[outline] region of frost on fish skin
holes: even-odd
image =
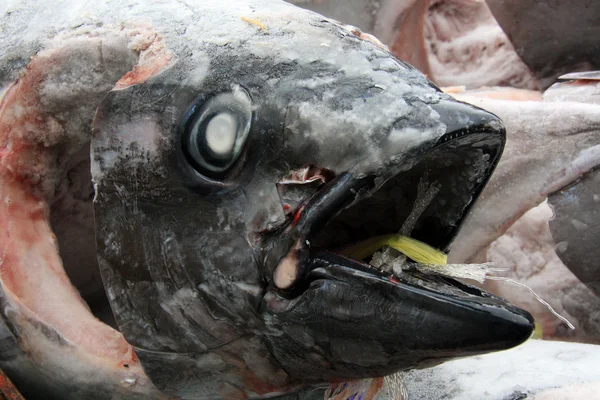
[[[268,35],[255,34],[239,49],[276,65],[296,64],[309,70],[317,69],[311,76],[295,76],[293,81],[286,83],[276,79],[272,80],[265,74],[264,81],[274,87],[288,84],[290,92],[297,98],[301,92],[306,92],[306,100],[287,103],[288,97],[282,96],[281,107],[289,107],[287,140],[290,147],[311,149],[307,153],[315,153],[314,164],[336,170],[349,170],[353,166],[358,173],[388,161],[391,155],[428,140],[433,142],[444,133],[446,128],[434,111],[425,104],[444,98],[425,85],[421,75],[404,64],[392,59],[385,50],[373,50],[373,45],[360,39],[342,26],[322,18],[306,24],[303,18],[291,18],[287,12],[282,12],[280,18],[288,24],[281,25],[270,13],[264,15],[258,14],[269,29]],[[358,146],[365,153],[359,165],[347,155]],[[338,69],[337,75],[319,76],[319,69],[314,66],[322,65],[322,71]],[[356,92],[349,93],[339,90],[350,86],[354,80],[357,86]],[[416,119],[412,113],[421,115],[422,126],[412,125]],[[388,136],[389,146],[382,146],[379,140]],[[360,130],[362,135],[347,135],[351,130]],[[407,95],[413,100],[409,106],[404,99]],[[393,136],[391,130],[382,131],[380,127],[393,127]],[[363,98],[355,98],[358,92],[363,92]],[[301,17],[314,17],[309,12]],[[338,44],[339,36],[344,39]]]
[[[364,31],[373,33],[387,45],[394,54],[417,68],[439,85],[464,85],[470,88],[501,85],[533,89],[539,86],[538,81],[516,52],[511,42],[491,13],[485,1],[473,0],[408,0],[404,1],[384,0],[373,1],[337,0],[314,1],[292,0],[296,4],[322,13],[333,18],[360,26]]]
[[[193,70],[194,61],[202,58],[210,59],[212,52],[210,46],[239,46],[239,51],[263,58],[270,63],[298,62],[309,65],[316,60],[332,66],[339,65],[346,78],[371,76],[374,90],[389,91],[389,103],[380,105],[382,121],[386,113],[399,115],[407,109],[401,99],[403,95],[410,92],[414,97],[423,96],[423,101],[433,101],[431,91],[420,92],[419,85],[402,85],[399,77],[384,72],[405,70],[403,80],[422,83],[423,77],[396,62],[390,62],[389,54],[383,49],[372,62],[365,62],[365,55],[373,54],[372,45],[368,46],[350,30],[341,25],[310,12],[297,9],[278,1],[232,1],[225,4],[202,3],[202,13],[195,13],[193,3],[179,4],[175,13],[166,2],[157,3],[148,9],[138,4],[114,1],[97,3],[81,0],[68,5],[69,13],[51,13],[41,22],[32,10],[41,8],[39,3],[25,1],[17,5],[13,14],[15,18],[23,18],[23,24],[14,35],[26,32],[36,38],[48,35],[54,30],[67,31],[70,27],[83,25],[82,30],[101,20],[105,27],[110,24],[117,26],[124,21],[133,21],[140,27],[151,22],[152,28],[161,33],[160,41],[154,40],[151,33],[137,32],[133,28],[126,34],[132,37],[131,51],[141,52],[140,65],[148,65],[144,60],[148,53],[155,61],[148,66],[152,68],[164,65],[164,54],[157,58],[155,46],[165,46],[173,54],[169,59],[188,63],[191,72],[185,79],[193,79],[197,73],[206,74],[206,69],[197,72]],[[373,114],[361,116],[359,111],[363,108],[358,104],[344,115],[335,110],[330,111],[340,120],[351,115],[364,126],[365,137],[372,137],[374,124],[366,124]],[[409,144],[407,133],[406,139],[399,139],[407,132],[414,132],[424,127],[398,126],[396,131],[401,133],[390,144],[399,147]],[[432,142],[444,129],[443,124],[429,126],[422,135],[428,135]],[[243,17],[258,19],[268,28],[268,34],[242,20]],[[140,70],[145,68],[138,65],[119,85],[125,85],[134,76],[143,76]],[[344,96],[343,92],[337,94],[333,83],[324,88],[324,96]],[[333,45],[340,38],[323,34],[324,30],[347,38],[345,46]],[[328,151],[343,147],[343,145],[324,146]],[[377,160],[381,155],[374,151],[369,160]],[[26,22],[26,18],[31,18],[37,25]],[[245,41],[240,44],[238,37],[246,37]],[[58,1],[55,7],[59,9],[63,2]],[[315,38],[322,38],[320,45],[315,42]],[[307,108],[307,119],[313,117]],[[331,127],[315,126],[314,130]],[[201,38],[192,42],[186,38]],[[367,147],[374,147],[373,143],[367,142]]]
[[[349,110],[336,110],[326,109],[308,102],[301,104],[293,116],[294,120],[288,127],[291,134],[288,145],[296,147],[306,147],[308,142],[317,153],[315,164],[336,170],[353,170],[359,173],[366,172],[384,164],[393,156],[429,141],[433,142],[446,131],[446,126],[439,121],[439,116],[427,106],[407,105],[400,97],[396,98],[390,94],[390,98],[386,99],[381,96],[375,100],[356,101],[348,106]],[[421,112],[428,116],[421,120],[428,126],[415,127],[398,122],[398,116]],[[356,148],[362,148],[363,154],[358,162],[351,156]],[[360,136],[345,134],[357,129],[364,133]],[[362,112],[378,108],[380,113],[374,114]],[[392,126],[389,132],[381,131],[381,127]]]
[[[20,79],[6,90],[3,100],[2,129],[0,133],[4,138],[4,146],[10,153],[25,146],[28,156],[23,157],[20,149],[18,157],[28,158],[27,164],[18,164],[9,157],[3,158],[3,166],[21,179],[37,186],[46,197],[51,193],[56,182],[58,171],[62,169],[71,156],[89,141],[94,111],[100,101],[114,86],[116,81],[134,67],[139,54],[127,48],[128,41],[127,30],[102,28],[93,30],[87,28],[57,36],[56,41],[50,41],[46,49],[34,56]],[[51,155],[60,151],[60,155]]]
[[[45,196],[52,194],[52,174],[63,174],[66,159],[86,143],[95,111],[92,171],[96,186],[96,232],[100,266],[118,323],[144,363],[144,368],[161,390],[187,397],[235,394],[252,398],[300,389],[300,385],[283,370],[263,336],[265,320],[259,316],[265,281],[263,272],[254,267],[256,258],[251,237],[256,228],[264,228],[281,221],[281,210],[273,220],[258,214],[277,208],[277,193],[258,181],[270,179],[274,185],[285,170],[309,162],[339,172],[366,173],[392,162],[406,169],[411,163],[392,157],[401,157],[421,141],[420,151],[426,152],[447,129],[432,106],[450,98],[434,89],[421,74],[339,24],[278,1],[260,0],[161,2],[105,1],[58,1],[51,3],[23,1],[9,14],[23,23],[11,25],[11,39],[20,44],[38,43],[45,48],[32,63],[67,44],[74,57],[60,69],[51,63],[39,65],[59,74],[40,88],[22,108],[48,116],[47,132],[39,126],[13,137],[38,144],[41,162],[28,164],[27,184],[39,183]],[[185,113],[206,96],[221,91],[235,91],[236,79],[245,80],[255,103],[268,106],[253,136],[253,169],[245,176],[252,184],[217,188],[219,196],[199,196],[182,176],[181,154],[176,154],[177,134]],[[76,346],[93,334],[63,335]],[[332,347],[341,358],[347,350],[342,343]],[[244,18],[262,21],[264,30],[246,22]],[[118,38],[115,48],[106,47],[111,34]],[[45,40],[46,36],[60,39],[54,48]],[[18,115],[17,102],[4,109]],[[16,129],[31,126],[13,118]],[[282,161],[280,155],[288,145],[293,149]],[[274,332],[272,345],[283,338],[281,332]],[[78,52],[93,61],[88,64],[79,60]],[[115,73],[104,81],[104,68]],[[334,78],[320,80],[319,71]],[[223,380],[215,379],[215,371],[223,372]],[[33,77],[28,70],[20,84]],[[5,101],[14,93],[9,89],[4,96]],[[124,384],[131,385],[131,377],[125,376]],[[204,186],[218,185],[205,179]],[[116,383],[108,377],[106,386]]]

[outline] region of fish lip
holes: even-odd
[[[307,275],[307,279],[312,282],[321,279],[339,280],[343,281],[350,277],[366,280],[373,284],[390,286],[412,291],[426,297],[430,296],[462,306],[467,307],[477,306],[481,304],[493,302],[499,298],[477,287],[466,284],[445,276],[431,274],[421,271],[416,268],[408,269],[400,274],[381,271],[363,262],[325,250],[318,250],[313,253],[310,259],[311,265],[310,271]],[[444,291],[433,289],[431,283],[443,287]],[[533,322],[531,316],[527,313],[527,317]],[[473,301],[475,298],[479,298],[479,302]]]
[[[364,264],[360,267],[359,262],[325,251],[320,251],[313,255],[310,261],[314,264],[307,278],[312,282],[320,280],[334,280],[346,282],[354,279],[375,287],[399,293],[410,293],[410,297],[418,300],[419,307],[428,308],[435,303],[443,304],[446,311],[452,313],[454,309],[468,310],[465,313],[482,322],[506,331],[507,335],[502,337],[499,333],[495,338],[489,340],[489,350],[498,350],[519,345],[531,337],[534,327],[534,320],[530,313],[511,304],[507,301],[476,287],[455,280],[451,278],[434,275],[429,275],[416,270],[399,275],[383,273]]]
[[[514,312],[506,316],[512,319],[518,319],[520,324],[532,325],[534,321],[530,314],[511,305],[506,301],[477,287],[463,283],[451,278],[422,272],[417,269],[408,270],[399,275],[380,271],[362,262],[324,250],[321,250],[312,255],[311,260],[312,266],[307,278],[312,282],[322,279],[345,281],[349,279],[362,279],[370,284],[390,287],[406,291],[410,291],[423,298],[433,298],[439,301],[450,303],[458,307],[474,308],[480,311],[488,307],[509,308]],[[417,283],[417,281],[444,286],[445,292]],[[523,336],[523,341],[529,337],[530,332]]]

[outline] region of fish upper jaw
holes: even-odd
[[[431,366],[452,358],[506,349],[522,343],[533,331],[533,320],[529,314],[490,294],[453,280],[411,271],[398,275],[381,271],[360,260],[342,256],[344,247],[375,236],[398,233],[410,225],[406,234],[446,252],[473,203],[485,185],[501,154],[504,143],[504,129],[497,117],[462,103],[444,102],[435,106],[447,127],[447,132],[425,151],[417,148],[399,164],[389,163],[384,171],[380,168],[371,173],[341,172],[293,211],[284,225],[266,234],[257,248],[264,278],[268,284],[262,307],[263,314],[274,335],[268,339],[284,369],[293,376],[308,380],[328,379],[333,380],[385,375],[399,370]],[[418,186],[437,186],[437,191],[424,205],[426,194]],[[290,357],[277,355],[306,354],[311,356]],[[412,216],[411,209],[423,208]]]
[[[337,174],[333,171],[314,175],[322,181],[318,188],[309,188],[306,198],[290,209],[289,202],[280,195],[287,219],[280,225],[263,232],[256,247],[258,259],[266,280],[271,281],[278,265],[290,257],[299,259],[312,249],[342,249],[349,245],[374,236],[403,232],[446,252],[458,232],[460,226],[490,177],[501,155],[505,140],[504,128],[500,120],[494,115],[467,104],[454,101],[442,101],[431,106],[442,118],[447,131],[433,143],[424,140],[420,146],[390,157],[387,163],[378,160],[371,171],[365,171],[360,158],[355,169]],[[313,183],[313,174],[306,174],[308,170],[323,170],[313,166],[306,166],[297,170],[304,176],[295,179],[292,183]],[[421,187],[428,189],[428,185],[438,187],[439,192],[424,204],[426,195]],[[286,176],[278,184],[291,182]],[[421,207],[420,213],[412,209]]]

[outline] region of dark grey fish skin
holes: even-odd
[[[503,300],[457,282],[412,272],[397,278],[335,253],[338,248],[371,236],[398,232],[419,198],[416,188],[422,180],[442,185],[439,193],[418,219],[410,235],[446,251],[497,164],[505,143],[504,126],[495,115],[445,96],[420,73],[352,30],[321,16],[275,0],[129,2],[81,0],[76,7],[69,2],[17,3],[1,33],[10,37],[3,56],[3,86],[35,70],[44,86],[27,88],[40,96],[28,105],[41,108],[41,115],[66,121],[59,145],[46,149],[58,172],[89,143],[94,189],[94,225],[100,272],[119,330],[136,351],[141,367],[90,354],[78,335],[31,314],[11,292],[3,291],[2,357],[0,363],[33,398],[120,398],[247,399],[308,392],[341,380],[385,375],[399,370],[428,367],[453,358],[511,348],[528,339],[534,326],[530,315]],[[309,164],[322,173],[323,185],[312,189],[289,211],[278,190],[284,180]],[[235,121],[237,136],[229,159],[217,154],[204,136],[214,117],[225,114]],[[55,64],[31,66],[24,74],[7,59],[25,60],[40,48],[48,49]],[[56,191],[54,176],[41,191],[49,202]],[[33,141],[46,131],[33,123],[26,126]],[[130,70],[121,79],[105,71]],[[135,354],[126,359],[138,363]],[[68,4],[70,13],[60,12]]]
[[[539,80],[543,89],[553,84],[560,75],[574,71],[582,71],[600,69],[600,63],[600,4],[594,0],[584,0],[565,2],[557,0],[487,0],[486,2],[498,22],[511,41],[519,55]]]
[[[557,244],[556,253],[571,271],[596,294],[600,296],[600,249],[597,242],[600,237],[600,171],[594,170],[587,173],[572,185],[549,195],[548,201],[554,212],[554,218],[549,221],[551,232]]]
[[[600,215],[600,174],[596,165],[570,184],[548,196],[548,202],[554,211],[554,216],[550,223],[551,232],[557,244],[556,253],[567,267],[586,285],[597,295],[600,295],[600,269],[598,262],[600,251],[597,245],[600,238],[600,227],[598,223]],[[544,97],[551,101],[577,101],[600,105],[600,71],[590,71],[588,72],[572,73],[559,77],[564,81],[553,85],[546,93]],[[598,161],[598,147],[593,147],[587,151]]]

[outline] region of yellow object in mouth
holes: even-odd
[[[541,324],[537,322],[535,322],[535,328],[533,333],[532,334],[531,338],[533,339],[537,339],[542,340],[543,338],[543,328]]]
[[[341,254],[356,259],[364,259],[372,255],[385,246],[388,246],[399,251],[415,262],[422,264],[440,265],[443,266],[447,265],[447,255],[427,244],[407,236],[399,235],[385,235],[368,239],[347,248]]]

